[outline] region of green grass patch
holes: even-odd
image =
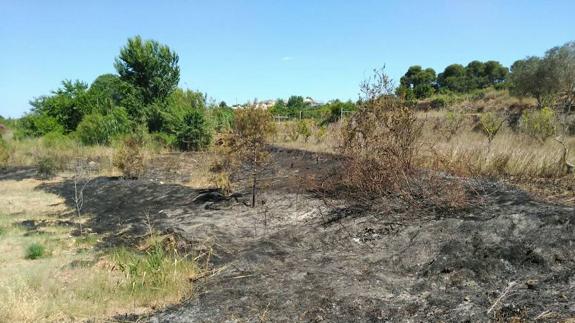
[[[42,244],[36,243],[31,243],[26,249],[25,258],[31,260],[33,260],[41,258],[45,256],[46,254],[46,249]]]
[[[178,255],[176,251],[169,251],[165,249],[163,245],[154,238],[150,238],[151,243],[146,251],[140,252],[125,248],[119,248],[113,251],[111,255],[111,259],[118,267],[125,277],[122,288],[127,292],[134,297],[142,299],[149,299],[160,298],[164,295],[168,295],[176,291],[183,296],[191,292],[191,285],[190,280],[198,273],[198,269],[195,263],[190,259]]]

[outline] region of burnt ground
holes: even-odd
[[[194,297],[179,304],[144,317],[119,317],[115,319],[160,322],[254,322],[258,321],[355,322],[399,321],[420,322],[545,321],[556,322],[575,317],[575,207],[541,201],[520,190],[501,183],[476,181],[467,183],[479,194],[473,207],[457,212],[437,212],[412,209],[393,199],[378,200],[369,208],[359,208],[346,201],[331,201],[330,205],[306,192],[299,178],[330,169],[335,163],[330,156],[277,149],[272,153],[277,166],[275,177],[258,199],[258,207],[253,209],[243,205],[250,197],[222,198],[217,192],[193,189],[161,178],[161,171],[154,172],[156,178],[133,181],[107,178],[95,179],[85,193],[87,199],[84,212],[91,215],[87,228],[106,236],[101,247],[133,242],[145,235],[148,221],[158,230],[175,234],[188,242],[201,261],[209,264],[212,274],[195,283],[196,292]],[[72,205],[73,188],[69,180],[55,184],[45,184],[42,189],[62,195]]]

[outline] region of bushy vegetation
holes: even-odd
[[[260,171],[265,167],[269,160],[269,153],[266,147],[275,130],[271,114],[267,111],[252,106],[247,108],[239,109],[235,111],[234,122],[230,131],[223,135],[221,139],[220,148],[223,158],[217,167],[221,174],[217,177],[221,182],[223,177],[227,177],[226,175],[238,170],[242,170],[246,171],[251,179],[252,202],[250,206],[255,207],[256,199],[257,182]]]
[[[3,139],[1,135],[0,136],[0,167],[2,167],[8,162],[10,155],[9,148],[7,142]]]
[[[97,145],[95,144],[105,145],[109,144],[114,137],[128,133],[131,129],[131,124],[128,113],[122,108],[114,108],[109,114],[105,115],[98,113],[89,114],[84,117],[78,126],[76,132],[77,136],[82,143],[88,145]]]
[[[46,249],[44,245],[37,243],[31,243],[26,249],[25,258],[30,260],[34,260],[45,256],[46,252]]]
[[[212,134],[205,116],[201,111],[195,109],[188,112],[183,119],[183,126],[177,131],[176,140],[177,145],[183,150],[202,150],[209,146],[212,140]]]
[[[406,100],[421,99],[427,98],[436,93],[443,94],[451,92],[462,93],[467,93],[479,89],[483,89],[492,86],[498,86],[506,81],[508,73],[508,69],[496,61],[481,62],[476,60],[471,62],[466,66],[458,64],[454,64],[447,66],[443,72],[438,74],[431,68],[424,69],[418,65],[411,66],[400,80],[400,85],[396,90],[396,94],[400,97]]]
[[[555,113],[552,109],[545,107],[545,108],[538,110],[527,111],[523,113],[520,122],[520,127],[521,131],[542,143],[544,143],[546,139],[556,134],[555,118],[556,119]]]
[[[114,139],[144,127],[166,143],[185,149],[202,149],[210,144],[212,128],[220,131],[231,126],[231,109],[224,106],[206,109],[207,96],[196,91],[178,89],[179,76],[178,55],[168,47],[153,40],[144,40],[137,36],[129,39],[115,60],[116,74],[102,74],[90,85],[81,81],[63,81],[61,87],[48,95],[39,97],[31,101],[32,111],[18,122],[15,137],[21,139],[28,137],[40,137],[50,134],[58,133],[75,137],[84,145],[110,145]]]
[[[198,271],[195,263],[190,259],[186,259],[184,255],[180,255],[173,246],[161,244],[166,240],[154,235],[149,238],[150,244],[143,252],[138,253],[126,248],[119,248],[112,252],[112,259],[126,278],[121,287],[126,290],[131,294],[142,294],[153,299],[159,295],[186,288],[184,284],[188,284],[188,288],[191,292],[191,285],[186,281],[192,278]]]
[[[144,150],[145,140],[144,135],[140,133],[135,133],[137,134],[127,135],[119,141],[118,146],[113,157],[113,165],[120,170],[125,178],[130,179],[136,179],[143,175],[145,170],[145,155]]]

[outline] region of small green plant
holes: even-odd
[[[539,110],[528,111],[524,112],[520,120],[520,130],[531,137],[535,139],[541,143],[544,143],[546,139],[556,134],[555,121],[555,112],[551,109],[547,107]]]
[[[485,134],[487,138],[489,143],[491,143],[495,137],[502,127],[504,122],[504,119],[500,117],[494,112],[486,112],[481,115],[480,119],[481,131]]]
[[[321,126],[320,124],[317,129],[315,135],[317,143],[322,143],[325,138],[327,134],[327,127],[325,126]]]
[[[8,161],[10,156],[9,152],[9,148],[8,145],[0,135],[0,167],[4,166]]]
[[[450,141],[457,133],[462,126],[464,121],[464,117],[462,113],[456,110],[451,110],[446,113],[444,128],[444,134],[447,141]]]
[[[58,166],[55,160],[52,156],[40,156],[36,158],[37,169],[37,173],[40,178],[47,179],[54,177],[58,169]]]
[[[140,253],[124,248],[117,249],[113,252],[112,258],[122,272],[124,273],[126,280],[123,286],[132,294],[137,293],[163,293],[176,288],[195,275],[197,269],[194,262],[178,254],[176,250],[164,245],[167,240],[155,235],[149,238],[150,244],[145,252]]]
[[[304,138],[304,142],[307,143],[312,134],[310,125],[310,121],[303,119],[298,121],[297,126],[297,133],[303,137]]]
[[[294,122],[291,122],[286,125],[286,129],[287,139],[288,139],[293,142],[297,141],[300,135],[298,129],[298,124]]]
[[[27,259],[34,260],[45,256],[46,251],[45,247],[41,244],[37,243],[33,243],[27,247],[26,250],[25,258]]]

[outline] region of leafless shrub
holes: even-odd
[[[74,193],[73,202],[74,200],[76,214],[78,218],[80,235],[84,234],[83,233],[82,218],[81,220],[83,205],[84,207],[85,197],[84,192],[85,190],[94,178],[97,173],[96,165],[97,164],[93,162],[87,163],[83,160],[78,158],[75,162],[73,166],[74,172],[73,180],[74,186]]]

